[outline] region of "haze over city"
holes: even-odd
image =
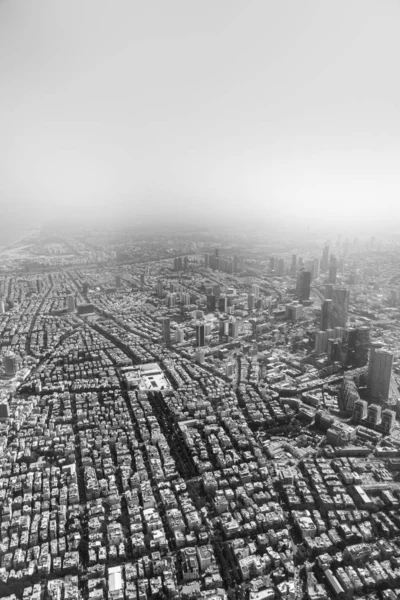
[[[400,87],[397,62],[400,55],[400,0],[384,0],[43,0],[39,2],[0,0],[0,600],[400,600]]]
[[[0,237],[49,219],[75,218],[77,222],[105,222],[202,223],[209,225],[228,221],[266,226],[286,224],[320,230],[396,231],[399,213],[400,93],[397,64],[400,53],[400,3],[365,0],[345,2],[289,1],[145,2],[90,0],[43,0],[37,4],[4,0],[0,5],[0,140],[2,228]]]

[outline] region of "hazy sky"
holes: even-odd
[[[396,0],[259,0],[0,0],[0,198],[3,226],[22,213],[24,219],[95,214],[111,219],[122,214],[125,220],[168,215],[170,219],[240,217],[264,223],[288,216],[301,226],[355,221],[365,226],[397,228],[400,212],[400,2]]]

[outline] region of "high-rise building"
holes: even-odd
[[[219,270],[220,268],[220,260],[218,256],[213,255],[209,255],[209,267],[213,270]]]
[[[329,264],[329,246],[325,246],[323,250],[322,257],[320,265],[320,268],[322,272],[326,272],[328,270]]]
[[[207,269],[209,266],[209,254],[205,254],[204,257],[204,265]]]
[[[3,356],[3,365],[5,372],[7,376],[12,376],[16,374],[17,372],[17,359],[16,355],[12,352],[9,352]]]
[[[177,328],[175,332],[175,337],[176,343],[183,343],[184,341],[184,333],[183,329],[179,328]]]
[[[363,327],[347,329],[347,358],[346,362],[347,366],[360,367],[367,365],[368,361],[368,356],[370,344],[370,329],[364,325]]]
[[[351,291],[347,288],[335,286],[333,290],[332,304],[331,307],[330,323],[331,327],[346,327],[348,315],[350,292]]]
[[[293,322],[298,320],[302,317],[304,313],[304,309],[302,305],[298,302],[293,302],[291,303],[286,305],[286,318],[291,321]]]
[[[158,280],[157,283],[156,292],[157,290],[157,296],[160,298],[162,298],[163,294],[163,284],[162,280]]]
[[[116,287],[116,288],[120,288],[121,286],[121,277],[120,275],[116,275],[115,279]]]
[[[3,300],[0,300],[0,314],[4,314],[5,312],[5,304]]]
[[[290,269],[291,275],[295,275],[296,274],[297,266],[297,257],[294,253],[292,256],[291,267]]]
[[[226,363],[226,376],[228,377],[232,377],[234,373],[234,363],[230,362]]]
[[[145,284],[145,277],[144,273],[141,273],[140,276],[140,286],[143,291]]]
[[[253,294],[254,295],[256,299],[258,299],[260,294],[260,289],[258,285],[256,284],[252,284],[251,289],[251,294]]]
[[[389,434],[391,434],[394,428],[396,421],[396,412],[389,409],[386,409],[382,411],[381,420],[381,425],[385,432]]]
[[[275,261],[276,261],[275,257],[270,257],[269,262],[269,267],[270,271],[274,271],[275,269]]]
[[[196,346],[201,347],[205,345],[205,326],[204,322],[198,322],[196,325]]]
[[[220,284],[214,284],[216,285],[212,286],[212,294],[216,296],[219,296],[221,293],[221,288]]]
[[[176,293],[171,293],[167,295],[167,306],[170,308],[174,308],[176,305]]]
[[[376,404],[371,404],[368,406],[367,419],[368,423],[372,424],[373,425],[377,425],[381,420],[381,406],[380,406]]]
[[[283,258],[278,258],[275,262],[275,271],[278,277],[283,277],[283,276],[285,273],[285,260],[284,262]]]
[[[320,259],[316,258],[314,258],[312,262],[312,278],[315,279],[319,277],[320,265]]]
[[[298,299],[301,303],[305,300],[309,300],[310,296],[311,286],[311,272],[303,270],[298,274],[297,283],[297,288],[296,290]]]
[[[248,309],[250,312],[254,311],[255,307],[255,295],[253,294],[248,294]]]
[[[189,305],[190,303],[190,294],[188,293],[183,293],[182,295],[181,293],[181,298],[183,306],[184,305]]]
[[[199,348],[200,349],[197,349],[195,353],[195,357],[196,363],[200,364],[204,364],[205,360],[205,352],[203,349]]]
[[[322,302],[321,311],[321,331],[325,331],[325,330],[330,328],[331,324],[331,314],[332,300],[325,300]]]
[[[329,283],[326,283],[324,287],[324,298],[327,299],[332,299],[333,297],[333,291],[334,287],[333,284]]]
[[[354,409],[355,402],[359,400],[360,398],[357,387],[354,381],[351,377],[346,377],[346,375],[343,379],[341,389],[340,391],[344,407],[346,411],[353,411]]]
[[[328,340],[328,346],[327,350],[328,358],[329,362],[340,362],[342,358],[341,345],[342,347],[341,340],[337,338],[333,338],[333,339]]]
[[[181,271],[182,269],[182,257],[175,257],[174,260],[174,270],[177,271]]]
[[[183,263],[183,267],[185,271],[189,270],[189,260],[188,256],[185,256],[184,259]]]
[[[226,296],[220,296],[218,302],[218,310],[223,313],[225,313],[227,312],[228,304],[228,300]]]
[[[67,311],[71,313],[75,311],[75,298],[73,294],[68,294],[66,298],[67,307]]]
[[[314,350],[317,355],[319,355],[325,353],[327,348],[328,338],[327,332],[323,330],[319,331],[317,331],[315,335],[315,343]]]
[[[329,283],[334,285],[336,284],[337,274],[337,261],[336,257],[332,256],[331,257],[330,261],[328,279]]]
[[[239,256],[239,271],[242,272],[245,270],[245,260],[243,256]]]
[[[214,294],[210,294],[212,295],[207,295],[207,309],[210,313],[211,312],[215,311],[216,307],[216,298]]]
[[[232,320],[230,321],[229,322],[229,336],[232,338],[237,338],[239,334],[239,322],[235,321],[237,320]]]
[[[383,401],[389,399],[390,385],[392,373],[393,354],[385,349],[371,347],[369,360],[367,380],[371,401]]]
[[[162,319],[162,330],[163,342],[168,343],[169,343],[171,338],[170,335],[170,320],[167,316]]]
[[[227,319],[226,317],[219,320],[219,337],[220,341],[226,336],[228,336],[229,332],[229,324],[228,317]]]
[[[368,408],[368,404],[365,400],[357,399],[354,403],[353,416],[354,420],[358,422],[362,421],[363,420],[367,417]]]
[[[9,416],[9,405],[6,399],[2,399],[0,402],[0,422],[3,422],[8,420]]]

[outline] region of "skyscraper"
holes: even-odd
[[[160,280],[157,281],[157,285],[156,292],[157,290],[157,295],[160,299],[163,295],[163,282]]]
[[[292,275],[294,275],[296,274],[297,266],[297,257],[294,253],[292,256],[291,267],[291,269],[290,270]]]
[[[182,257],[175,257],[174,260],[174,270],[177,271],[181,271],[182,269]]]
[[[218,256],[213,255],[209,255],[209,264],[208,266],[213,270],[218,270],[220,267],[220,260]]]
[[[320,269],[320,259],[316,258],[314,258],[312,262],[313,264],[312,273],[313,279],[314,279],[318,278]]]
[[[227,312],[228,300],[226,296],[220,296],[218,302],[218,307],[219,311],[225,313]]]
[[[198,322],[196,325],[196,346],[201,347],[205,345],[205,326],[203,322]]]
[[[212,294],[216,295],[214,296],[219,296],[221,292],[221,288],[220,284],[214,284],[212,288]]]
[[[204,265],[207,269],[209,266],[209,256],[210,255],[206,254],[204,256]]]
[[[163,340],[166,344],[170,342],[170,320],[167,316],[162,319],[162,332]]]
[[[382,411],[381,420],[381,425],[385,432],[390,434],[393,430],[395,425],[396,419],[396,413],[390,409],[386,409]]]
[[[190,303],[190,294],[188,293],[183,293],[182,295],[181,293],[181,298],[183,306],[184,305],[189,305]]]
[[[346,327],[348,315],[350,292],[349,288],[338,287],[334,287],[333,291],[330,322],[331,327]]]
[[[258,285],[256,284],[252,284],[251,289],[251,294],[253,294],[257,300],[259,297],[260,290]]]
[[[229,322],[229,336],[233,338],[237,338],[239,333],[239,323],[235,320],[233,320]]]
[[[255,295],[253,294],[248,294],[248,309],[250,312],[254,310],[255,308]]]
[[[376,404],[370,404],[368,407],[367,417],[367,421],[371,424],[373,425],[377,425],[381,420],[381,406],[380,406]]]
[[[305,300],[309,300],[310,296],[311,284],[311,272],[303,270],[298,274],[297,283],[297,289],[296,289],[298,300],[301,302]]]
[[[4,398],[0,400],[0,422],[7,421],[9,417],[9,406],[8,401]]]
[[[320,265],[320,268],[322,272],[326,272],[328,270],[329,264],[329,246],[325,246],[323,250],[322,257]]]
[[[216,307],[216,298],[214,294],[210,295],[207,295],[207,310],[211,312],[215,311]]]
[[[331,255],[331,259],[330,261],[328,279],[330,284],[336,284],[337,274],[337,261],[335,257]]]
[[[333,297],[333,288],[334,288],[333,284],[329,283],[326,283],[324,287],[324,298],[327,299],[332,299]]]
[[[354,402],[353,416],[354,420],[358,422],[361,421],[367,417],[368,406],[366,401],[362,400],[363,399],[359,399]]]
[[[227,318],[226,317],[219,320],[219,337],[220,341],[226,336],[229,334],[229,322]]]
[[[384,349],[371,347],[368,369],[368,374],[367,378],[371,401],[382,401],[389,398],[391,376],[392,372],[393,354]]]
[[[368,362],[368,355],[370,344],[370,329],[364,326],[357,328],[348,328],[346,336],[347,352],[347,357],[346,362],[347,366],[360,367],[365,366]]]
[[[330,323],[330,319],[332,300],[328,299],[329,300],[324,300],[321,307],[321,331],[324,331],[330,328],[331,324]]]

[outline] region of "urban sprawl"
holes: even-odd
[[[328,598],[361,598],[395,600],[400,597],[400,417],[400,272],[399,247],[395,240],[336,239],[299,245],[271,244],[258,234],[154,233],[91,231],[59,234],[41,230],[0,252],[0,597],[10,600],[138,600],[163,599],[324,600]]]

